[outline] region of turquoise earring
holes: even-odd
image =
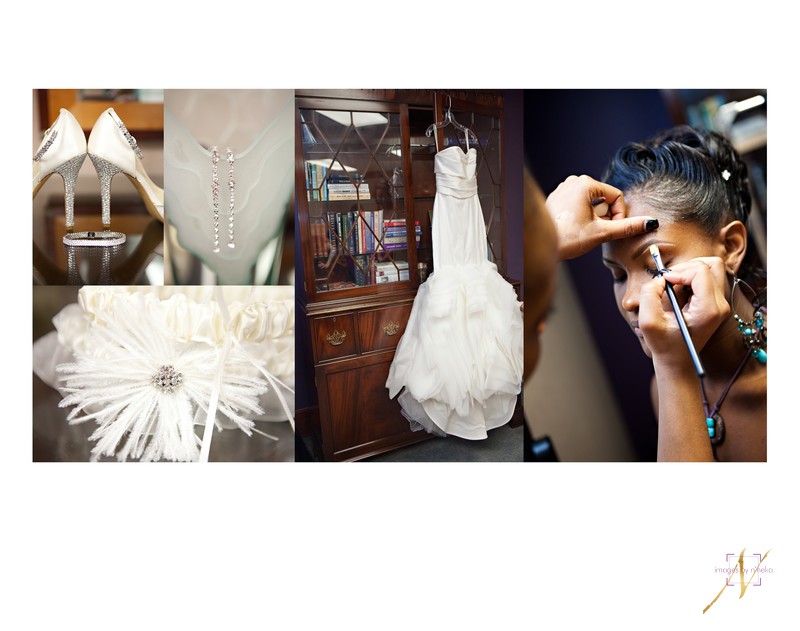
[[[737,324],[737,328],[742,335],[745,346],[750,349],[753,356],[762,364],[766,364],[767,360],[767,356],[766,347],[767,343],[766,328],[764,318],[766,310],[759,302],[757,295],[750,285],[741,279],[734,276],[733,284],[731,294],[731,305],[733,305],[733,293],[737,285],[740,284],[747,288],[753,295],[754,299],[754,311],[751,320],[743,320],[738,314],[734,312],[733,316]]]

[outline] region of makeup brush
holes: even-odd
[[[691,338],[673,287],[671,282],[665,281],[667,293],[677,320],[681,332],[697,373],[700,378],[704,377],[705,372],[696,349]],[[667,271],[663,264],[658,246],[654,244],[648,249],[655,263],[659,277]]]

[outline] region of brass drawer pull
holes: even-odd
[[[388,324],[383,327],[384,333],[389,336],[393,336],[397,334],[400,328],[400,324],[397,322],[391,322],[391,320]]]
[[[326,336],[327,341],[333,346],[337,346],[342,344],[346,338],[346,332],[334,330],[334,331]]]

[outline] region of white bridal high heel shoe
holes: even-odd
[[[71,232],[74,225],[74,190],[77,177],[87,153],[87,145],[84,133],[74,116],[67,110],[62,108],[58,117],[51,127],[45,132],[43,140],[33,158],[33,197],[35,197],[42,186],[54,172],[62,176],[65,188],[65,210],[67,231]]]
[[[147,174],[141,162],[142,154],[135,140],[112,107],[100,114],[91,132],[88,143],[88,154],[94,165],[100,181],[102,209],[102,222],[105,229],[110,225],[110,188],[112,177],[118,173],[124,173],[132,182],[141,196],[150,214],[157,219],[163,222],[163,189],[154,184]]]

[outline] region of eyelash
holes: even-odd
[[[656,278],[661,272],[657,269],[649,267],[645,264],[644,269],[651,277]],[[622,273],[618,276],[613,276],[612,279],[615,284],[621,283],[625,281],[628,275]],[[666,268],[666,262],[665,265]]]

